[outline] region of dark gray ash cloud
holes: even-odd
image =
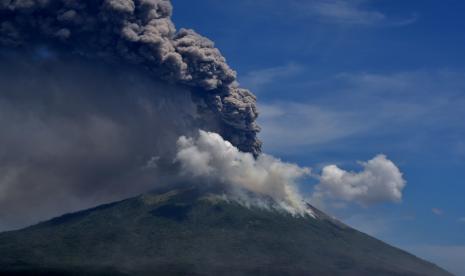
[[[157,78],[190,87],[204,100],[207,106],[222,122],[222,135],[242,150],[258,154],[261,144],[257,138],[259,128],[255,122],[258,115],[255,96],[247,90],[239,87],[236,82],[236,74],[228,65],[225,59],[210,40],[189,29],[181,29],[177,31],[171,19],[172,9],[170,1],[164,0],[90,0],[83,1],[71,0],[1,0],[0,5],[0,44],[7,46],[29,48],[43,43],[66,49],[80,55],[107,60],[120,60],[145,67]]]
[[[257,137],[259,129],[255,121],[258,115],[255,96],[237,85],[235,73],[211,41],[192,30],[184,29],[177,30],[171,20],[172,6],[168,0],[0,0],[0,160],[0,231],[20,227],[56,215],[131,196],[162,185],[169,185],[183,180],[173,159],[177,151],[176,142],[180,136],[196,136],[199,129],[216,132],[243,151],[259,156],[261,144]]]
[[[312,215],[297,185],[299,179],[311,176],[309,168],[302,168],[261,153],[261,145],[258,136],[256,97],[238,86],[235,73],[211,41],[192,30],[176,29],[171,19],[172,6],[167,0],[0,0],[0,231],[20,227],[61,214],[132,196],[162,186],[187,185],[220,185],[230,199],[267,208],[281,208],[295,215]],[[365,170],[359,173],[348,172],[331,165],[324,169],[313,198],[369,203],[386,200],[400,200],[405,183],[400,172],[392,162],[381,156],[364,164]],[[249,192],[271,198],[274,202],[258,200],[249,197]],[[395,191],[387,198],[385,191],[393,187]]]
[[[189,90],[184,87],[170,85],[150,78],[137,68],[99,62],[51,52],[42,49],[38,52],[29,53],[24,51],[0,54],[0,127],[0,229],[19,226],[67,212],[131,196],[176,181],[176,168],[172,161],[176,151],[176,141],[180,135],[186,135],[197,132],[198,128],[216,129],[216,120],[206,121],[198,112]]]

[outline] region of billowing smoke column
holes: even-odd
[[[298,181],[311,175],[312,171],[261,153],[261,144],[257,137],[259,129],[255,121],[258,115],[255,96],[237,85],[235,73],[212,42],[191,30],[176,30],[170,18],[173,6],[166,0],[0,0],[0,231],[15,228],[57,215],[132,196],[157,187],[183,184],[218,185],[227,198],[249,205],[285,210],[295,215],[314,215],[298,189]],[[381,156],[365,164],[365,170],[360,173],[347,172],[333,166],[325,168],[313,196],[317,200],[337,198],[347,202],[372,203],[379,201],[399,201],[405,184],[402,175],[392,162]]]
[[[212,42],[192,30],[182,29],[177,31],[171,20],[172,7],[170,1],[164,0],[0,0],[0,128],[0,230],[23,226],[41,219],[127,197],[161,186],[181,182],[178,165],[173,161],[177,151],[176,142],[181,135],[196,136],[199,128],[216,132],[243,151],[259,156],[261,144],[257,137],[259,129],[255,121],[258,115],[255,96],[248,91],[238,87],[235,73]]]
[[[0,44],[7,46],[22,47],[34,47],[42,43],[50,44],[84,56],[104,59],[109,61],[122,60],[128,63],[143,66],[152,73],[154,77],[189,87],[203,100],[209,111],[219,118],[221,122],[219,133],[240,149],[257,155],[260,151],[260,143],[256,136],[259,129],[256,123],[257,113],[254,95],[247,90],[238,87],[236,83],[236,74],[228,65],[225,59],[211,41],[191,30],[183,29],[177,31],[171,20],[172,8],[170,1],[165,0],[0,0]]]
[[[214,182],[214,185],[223,184],[228,190],[227,197],[248,205],[258,205],[265,208],[274,207],[288,212],[295,215],[314,215],[312,211],[307,205],[298,191],[296,181],[310,175],[310,169],[300,167],[294,164],[287,163],[266,154],[262,154],[255,158],[249,153],[241,152],[231,144],[217,134],[200,131],[197,138],[188,138],[183,136],[178,139],[178,150],[176,158],[182,167],[182,172],[190,177],[198,178],[203,183]],[[273,199],[271,205],[259,198],[249,198],[244,191],[249,191]]]

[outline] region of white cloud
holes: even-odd
[[[247,204],[255,204],[245,197],[247,191],[273,198],[277,205],[295,214],[312,213],[307,209],[304,199],[298,188],[299,180],[308,177],[313,177],[319,179],[319,183],[315,187],[310,199],[312,203],[322,207],[327,203],[333,204],[342,203],[357,203],[364,206],[385,202],[400,202],[402,198],[402,193],[406,183],[396,165],[382,154],[369,161],[360,163],[363,167],[363,171],[357,173],[345,171],[334,165],[330,165],[323,168],[321,175],[311,175],[311,169],[307,167],[301,167],[295,164],[286,163],[270,155],[262,154],[256,159],[249,153],[241,152],[229,142],[215,133],[200,131],[196,138],[180,137],[178,141],[178,151],[175,159],[180,165],[184,174],[190,178],[201,178],[201,182],[228,188],[228,194],[247,202]]]
[[[212,184],[216,184],[227,185],[235,196],[251,204],[255,203],[247,200],[243,191],[249,191],[273,198],[278,204],[282,208],[294,214],[311,214],[311,210],[308,209],[297,189],[296,185],[298,180],[310,174],[310,169],[300,167],[294,164],[285,163],[280,160],[266,154],[262,154],[256,159],[249,153],[245,153],[241,152],[229,142],[224,140],[221,136],[215,133],[200,131],[197,138],[180,137],[178,141],[178,151],[176,160],[182,167],[182,171],[190,177],[199,177]]]
[[[438,216],[442,216],[444,214],[443,210],[442,210],[438,208],[432,208],[432,210],[431,210],[434,215]]]
[[[379,155],[370,161],[361,163],[364,169],[360,172],[352,172],[346,171],[334,165],[324,167],[320,179],[320,183],[315,187],[315,191],[312,197],[315,202],[323,202],[327,200],[354,202],[365,206],[385,202],[400,202],[402,199],[402,193],[406,183],[400,171],[397,166],[383,155]]]
[[[458,222],[461,223],[465,223],[465,217],[462,217],[458,219]]]

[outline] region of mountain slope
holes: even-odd
[[[451,275],[436,266],[361,233],[333,220],[316,210],[317,219],[309,217],[295,217],[279,211],[245,207],[239,204],[222,200],[195,189],[175,190],[161,194],[148,194],[135,198],[60,217],[19,231],[0,233],[0,274],[5,275],[198,275],[398,275]]]

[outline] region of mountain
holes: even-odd
[[[316,275],[320,276],[329,275],[390,275],[447,276],[452,275],[434,265],[355,230],[314,209],[316,217],[296,217],[284,212],[266,208],[248,207],[232,201],[228,201],[202,190],[191,188],[147,194],[138,197],[59,217],[22,230],[0,233],[0,275]]]

